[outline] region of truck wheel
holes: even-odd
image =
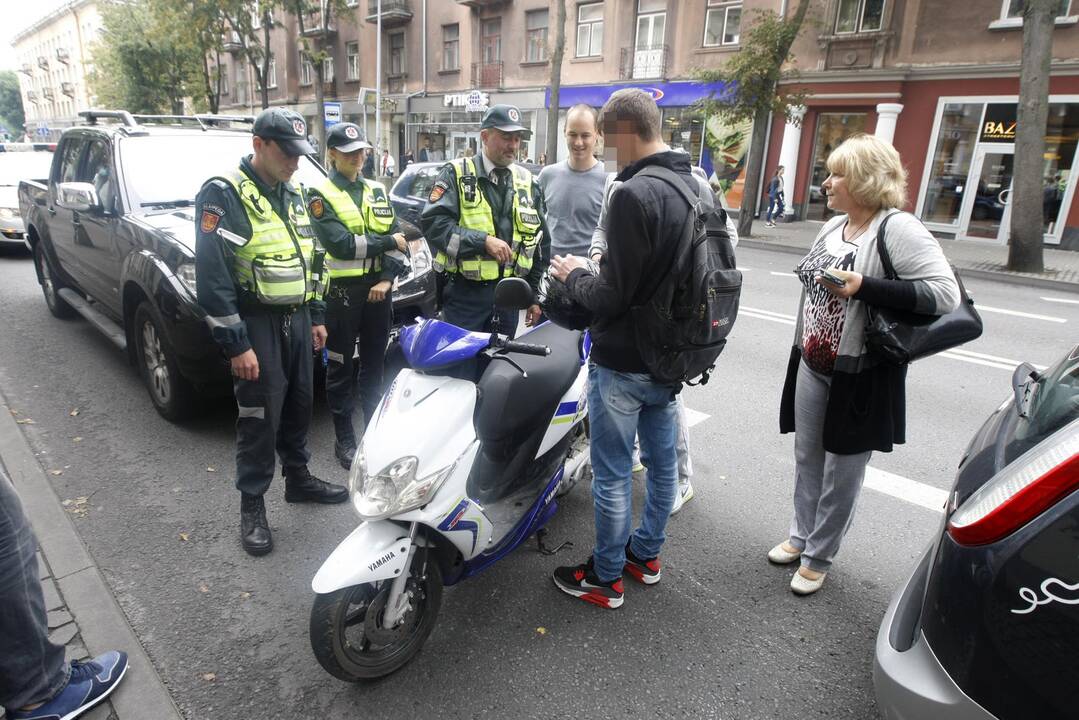
[[[134,317],[133,337],[136,344],[136,360],[139,370],[156,410],[166,419],[173,422],[189,418],[193,415],[197,404],[197,393],[179,371],[175,358],[175,353],[163,331],[159,313],[149,301],[143,301],[136,310]]]
[[[38,268],[43,294],[50,313],[55,317],[61,319],[68,319],[76,316],[76,311],[58,295],[58,291],[66,286],[54,270],[42,243],[38,242],[34,249],[34,259]]]

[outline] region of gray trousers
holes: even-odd
[[[4,471],[0,467],[0,649],[0,706],[11,709],[49,700],[67,685],[71,666],[65,660],[65,648],[49,641],[46,609],[35,554],[37,544],[14,488]]]
[[[677,420],[676,435],[677,466],[679,483],[684,484],[689,483],[693,473],[692,461],[690,455],[688,427],[684,403],[681,392],[676,397]],[[632,460],[634,466],[642,462],[642,455],[639,439],[635,439]]]
[[[795,449],[796,471],[794,498],[794,514],[790,530],[790,544],[802,551],[801,565],[813,571],[827,572],[851,523],[864,478],[871,451],[850,455],[838,455],[825,451],[823,444],[823,426],[831,377],[812,371],[803,361],[799,365],[795,396]]]

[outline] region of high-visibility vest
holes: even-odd
[[[248,290],[260,303],[268,305],[301,305],[316,297],[316,279],[311,271],[315,260],[314,232],[304,203],[287,203],[287,220],[280,217],[274,210],[268,199],[262,196],[255,182],[238,168],[222,177],[237,191],[252,229],[252,237],[246,244],[234,248],[234,276],[238,284]]]
[[[533,195],[533,176],[527,169],[515,164],[511,166],[513,182],[513,236],[511,246],[512,266],[506,270],[520,277],[527,276],[532,268],[540,222]],[[497,236],[492,208],[478,184],[475,163],[472,158],[460,158],[451,161],[456,171],[458,184],[459,226]],[[434,262],[436,270],[460,274],[470,280],[496,280],[502,277],[502,267],[497,260],[485,255],[451,259],[444,250],[439,250]]]
[[[332,207],[338,219],[355,235],[364,235],[368,232],[385,235],[389,232],[394,222],[394,212],[384,187],[376,181],[367,180],[363,181],[363,207],[361,211],[348,193],[337,186],[327,177],[317,188],[324,198]],[[381,257],[354,259],[338,259],[327,253],[326,264],[330,280],[362,276],[370,272],[377,272],[381,270]]]

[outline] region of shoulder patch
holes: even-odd
[[[434,185],[429,196],[428,201],[434,203],[441,199],[442,197],[448,189],[448,183],[442,180],[438,180]]]
[[[325,209],[323,201],[320,197],[313,197],[309,203],[309,209],[312,216],[316,219],[322,218],[325,212]]]
[[[217,227],[223,213],[221,214],[216,213],[208,209],[204,209],[201,216],[200,223],[200,228],[203,233],[212,233]]]

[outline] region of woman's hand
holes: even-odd
[[[845,281],[843,286],[839,287],[827,281],[822,275],[818,275],[815,279],[816,283],[824,288],[837,297],[845,298],[849,298],[858,292],[860,288],[862,280],[862,273],[841,270],[834,268],[829,268],[827,272]]]
[[[385,299],[392,286],[392,282],[388,280],[381,280],[369,289],[368,301],[373,302],[380,302]]]

